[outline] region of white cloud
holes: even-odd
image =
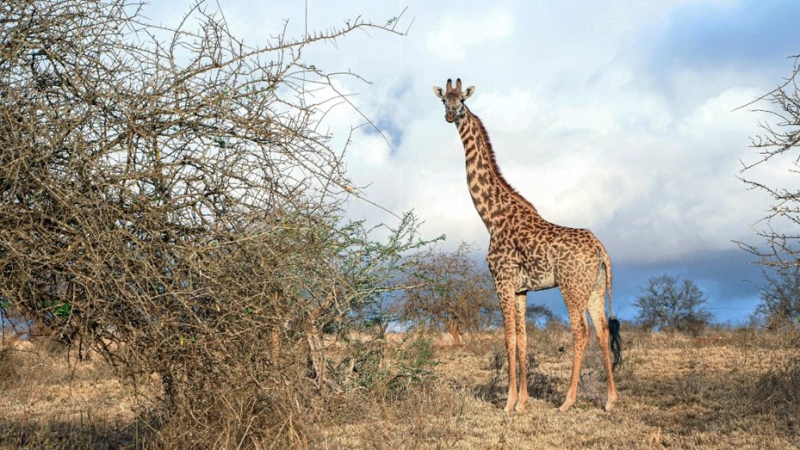
[[[380,136],[363,127],[355,129],[346,156],[348,175],[369,200],[397,214],[413,209],[424,223],[421,229],[425,239],[447,234],[449,248],[464,240],[485,251],[489,236],[473,207],[466,187],[463,150],[454,125],[444,122],[442,106],[430,89],[456,76],[478,89],[468,105],[486,123],[504,176],[551,221],[569,226],[590,228],[602,239],[618,268],[615,289],[617,311],[631,311],[626,305],[635,294],[635,284],[669,269],[689,278],[705,269],[704,284],[722,286],[753,303],[758,294],[740,282],[747,270],[730,257],[741,253],[730,240],[758,241],[751,226],[764,216],[770,199],[736,179],[743,161],[754,161],[755,151],[747,147],[762,114],[731,110],[774,88],[792,69],[788,48],[800,41],[800,29],[792,24],[799,6],[782,0],[667,0],[656,2],[562,2],[499,0],[491,3],[466,0],[457,5],[419,0],[388,2],[353,0],[347,2],[250,0],[219,0],[233,31],[251,45],[260,45],[286,28],[289,36],[300,37],[305,30],[307,5],[309,30],[329,30],[357,17],[381,24],[408,7],[399,29],[414,21],[406,38],[373,30],[302,49],[305,60],[327,71],[353,71],[374,84],[343,76],[336,85],[368,116],[381,124],[392,141],[391,149]],[[333,110],[322,125],[334,133],[336,146],[342,147],[352,128],[363,124],[365,119],[344,105]],[[796,175],[786,172],[787,160],[756,168],[750,175],[773,186],[800,188]],[[393,225],[398,219],[367,201],[350,198],[348,217]],[[167,24],[177,22],[175,2],[159,2],[146,8],[147,15]]]
[[[435,28],[426,35],[426,43],[428,50],[441,60],[451,62],[464,62],[474,50],[489,51],[493,48],[505,46],[507,39],[514,33],[515,21],[510,11],[502,6],[502,2],[498,2],[487,11],[480,8],[465,8],[454,11],[447,11],[440,20],[436,22]]]
[[[340,86],[368,116],[386,123],[399,140],[390,148],[381,137],[362,128],[355,130],[347,158],[348,174],[370,200],[397,213],[413,209],[426,222],[423,230],[431,236],[446,233],[452,246],[463,240],[485,247],[488,236],[471,203],[466,187],[463,152],[455,127],[445,122],[441,105],[429,88],[455,76],[478,88],[468,105],[482,118],[491,136],[502,172],[513,186],[535,203],[544,217],[557,223],[596,230],[614,256],[624,261],[662,261],[731,248],[730,240],[753,235],[749,226],[763,216],[766,200],[736,179],[740,159],[750,160],[749,136],[757,133],[757,114],[730,110],[771,89],[786,74],[787,62],[779,59],[773,66],[743,68],[741,64],[680,65],[682,58],[672,58],[667,69],[659,58],[670,54],[671,42],[684,43],[678,27],[664,28],[675,20],[675,10],[715,11],[703,1],[683,0],[631,3],[587,2],[578,7],[570,3],[500,1],[491,3],[468,1],[455,8],[450,5],[413,0],[399,4],[392,2],[347,2],[347,7],[309,1],[309,28],[322,31],[359,15],[378,22],[395,16],[408,4],[405,20],[414,22],[406,38],[371,31],[303,50],[310,62],[329,70],[353,70],[375,84],[344,78]],[[221,0],[223,9],[235,5],[228,17],[255,42],[278,33],[285,15],[290,15],[290,32],[303,31],[303,8],[285,6],[285,2]],[[346,107],[338,107],[325,123],[341,139],[365,120]],[[362,200],[352,199],[350,215],[376,221],[393,221],[392,216]],[[792,183],[789,174],[765,169],[763,174],[779,182]],[[661,30],[655,41],[648,41],[648,32]]]
[[[486,121],[491,121],[492,135],[503,134],[511,134],[519,132],[525,132],[538,121],[546,120],[546,114],[541,110],[542,101],[536,93],[526,89],[512,87],[483,89],[476,87],[475,102],[471,107],[474,113],[487,117]]]

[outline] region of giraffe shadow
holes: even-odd
[[[493,376],[491,380],[487,383],[476,386],[472,389],[472,393],[473,397],[481,401],[489,403],[500,408],[504,407],[507,393],[507,385],[502,382],[499,378]]]
[[[505,397],[507,393],[507,379],[504,377],[507,372],[507,363],[500,351],[494,351],[491,355],[488,362],[488,367],[484,367],[485,370],[490,370],[492,374],[487,384],[481,384],[472,389],[472,395],[477,399],[481,401],[487,402],[499,407],[504,407]]]
[[[555,407],[559,407],[563,399],[563,394],[559,393],[556,387],[557,383],[555,379],[545,374],[539,373],[529,374],[528,383],[528,390],[530,398],[541,400]],[[505,379],[501,380],[497,380],[493,378],[488,383],[476,385],[472,390],[472,395],[477,399],[491,404],[499,408],[505,407],[507,396],[507,382]]]
[[[472,389],[472,395],[479,400],[490,403],[495,406],[501,408],[505,407],[508,392],[507,365],[501,355],[494,354],[490,362],[490,368],[493,374],[486,384],[480,384]],[[556,407],[560,405],[563,399],[557,388],[559,383],[557,379],[538,370],[539,364],[532,355],[528,355],[527,373],[528,391],[530,398],[544,401]]]
[[[533,371],[528,374],[528,389],[530,397],[544,401],[556,407],[560,406],[563,401],[563,394],[557,389],[558,383],[557,379],[542,372],[537,371]]]

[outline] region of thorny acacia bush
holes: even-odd
[[[402,251],[419,247],[414,216],[407,215],[383,243],[375,242],[365,224],[344,222],[341,205],[353,190],[341,166],[344,150],[333,150],[329,136],[315,131],[320,118],[338,102],[331,76],[300,60],[303,47],[341,38],[358,29],[372,28],[397,34],[395,18],[383,27],[359,20],[297,41],[279,33],[259,47],[249,47],[232,35],[221,14],[209,13],[202,1],[194,6],[175,29],[152,26],[142,15],[142,5],[124,0],[6,0],[0,6],[0,298],[3,315],[26,329],[48,330],[69,344],[94,348],[113,364],[119,374],[140,389],[156,372],[164,390],[155,391],[166,431],[170,420],[184,428],[161,433],[170,445],[222,447],[245,442],[256,447],[263,442],[305,445],[304,429],[314,397],[337,387],[327,380],[322,329],[342,329],[388,289]]]
[[[800,143],[800,55],[795,55],[793,72],[776,89],[747,105],[760,104],[755,111],[766,118],[760,122],[761,134],[752,138],[751,147],[758,151],[753,160],[743,163],[740,179],[751,189],[766,193],[770,198],[770,204],[756,231],[761,244],[737,242],[740,247],[756,257],[765,272],[766,284],[761,293],[762,302],[753,318],[755,322],[774,328],[797,327],[800,322],[800,305],[795,295],[800,257],[800,235],[796,232],[800,221],[800,190],[797,183]],[[775,176],[781,172],[788,172],[789,176]]]

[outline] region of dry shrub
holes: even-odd
[[[17,381],[19,372],[19,362],[16,352],[20,339],[19,335],[10,330],[5,329],[4,323],[0,323],[0,390],[4,389]],[[4,322],[2,312],[0,312],[0,322]]]
[[[228,247],[223,242],[207,253],[203,271],[203,296],[185,295],[175,298],[168,309],[148,309],[159,321],[140,320],[138,328],[117,326],[116,332],[123,337],[124,347],[108,357],[136,385],[150,378],[150,372],[158,373],[164,392],[157,398],[164,407],[153,412],[165,447],[194,448],[208,444],[215,448],[237,447],[242,441],[255,448],[271,443],[304,447],[309,427],[318,418],[319,405],[327,395],[344,393],[357,388],[373,393],[395,392],[424,373],[426,361],[423,344],[413,341],[388,355],[384,340],[353,340],[337,353],[326,347],[323,330],[330,325],[343,335],[362,318],[359,311],[370,305],[371,293],[384,282],[397,258],[395,249],[366,241],[365,231],[353,225],[346,234],[324,228],[295,230],[290,216],[281,217],[282,233],[263,233]],[[357,263],[365,255],[370,258],[370,267]],[[359,272],[343,269],[342,264],[352,264]]]
[[[19,361],[17,359],[14,350],[11,346],[0,346],[0,389],[4,389],[17,381],[19,375],[18,370]]]
[[[527,372],[528,388],[529,394],[532,398],[541,399],[554,405],[558,404],[559,400],[563,400],[562,394],[558,392],[556,377],[543,372],[540,368],[540,363],[533,355],[529,353],[527,359],[528,359],[526,368]]]
[[[489,271],[481,267],[471,258],[473,250],[471,246],[462,242],[454,252],[446,252],[440,249],[431,248],[408,257],[406,261],[407,276],[403,283],[411,287],[404,291],[401,301],[404,318],[419,325],[425,324],[432,329],[448,330],[456,345],[463,345],[462,334],[467,333],[474,333],[484,330],[496,321],[499,305]]]
[[[455,394],[451,385],[430,378],[416,384],[399,396],[384,397],[372,395],[365,391],[355,392],[333,398],[335,405],[330,405],[323,422],[324,426],[317,428],[310,439],[314,448],[430,448],[431,443],[440,448],[457,441],[465,434],[457,419],[464,414],[465,402],[468,397],[461,392]]]
[[[530,327],[528,329],[529,352],[548,352],[560,353],[571,350],[573,343],[571,330],[569,324],[558,320],[550,320],[544,328]]]
[[[328,388],[337,393],[346,396],[354,393],[365,394],[374,399],[382,399],[394,401],[404,398],[416,387],[425,385],[435,380],[434,369],[438,363],[432,343],[433,339],[420,333],[408,333],[400,343],[390,344],[383,338],[363,338],[350,342],[338,355],[328,359]]]
[[[73,416],[50,420],[46,422],[34,421],[23,423],[13,427],[4,428],[5,423],[0,422],[0,442],[4,448],[35,449],[99,449],[144,448],[148,442],[137,426],[124,421],[114,420],[108,420],[93,416],[90,412],[86,412],[77,417]]]
[[[506,393],[507,383],[507,364],[506,353],[500,349],[495,345],[493,350],[488,353],[489,357],[485,368],[490,371],[491,377],[486,384],[477,386],[472,389],[472,395],[483,401],[499,405],[502,400],[501,396]]]
[[[748,327],[742,327],[731,330],[730,334],[729,343],[741,348],[766,348],[773,349],[800,348],[800,327],[789,328],[780,330],[773,330],[752,326]]]
[[[4,316],[48,330],[73,349],[97,351],[151,405],[143,417],[157,432],[157,444],[169,448],[304,446],[316,399],[329,389],[322,330],[344,330],[365,318],[388,289],[401,253],[418,247],[415,219],[407,214],[383,244],[372,240],[372,228],[343,220],[343,204],[354,189],[343,172],[343,151],[333,149],[330,135],[317,133],[320,119],[338,102],[332,76],[300,61],[301,47],[341,38],[355,30],[372,29],[393,32],[397,17],[380,27],[359,19],[297,41],[280,34],[251,49],[233,34],[223,16],[197,1],[176,30],[148,24],[139,2],[78,0],[45,1],[11,0],[0,4],[0,182],[0,302]],[[155,377],[161,389],[150,389]]]
[[[800,355],[795,354],[782,361],[775,363],[774,367],[758,379],[753,389],[748,405],[752,411],[771,416],[775,416],[780,424],[784,427],[784,431],[789,432],[796,436],[800,436],[800,385]]]
[[[464,351],[475,356],[482,356],[487,354],[492,351],[494,346],[501,340],[500,334],[494,331],[484,331],[477,333],[473,333],[466,336],[464,340],[464,345],[460,348]]]
[[[180,398],[173,400],[176,408],[168,412],[150,412],[149,416],[156,432],[153,438],[159,447],[168,448],[268,448],[273,444],[279,448],[296,447],[307,447],[307,437],[310,426],[316,419],[308,405],[309,399],[302,396],[303,388],[279,383],[262,383],[258,386],[243,379],[233,385],[219,386],[202,394],[192,392],[187,395],[181,394]]]

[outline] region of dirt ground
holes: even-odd
[[[800,446],[800,419],[787,416],[787,412],[800,411],[800,405],[778,405],[771,409],[758,404],[771,401],[756,394],[759,380],[799,358],[798,349],[765,339],[758,341],[731,333],[699,338],[641,334],[627,337],[625,359],[616,376],[619,400],[611,412],[604,411],[607,390],[598,348],[594,341],[587,351],[577,403],[565,414],[556,409],[563,402],[571,366],[570,337],[558,332],[554,337],[538,335],[538,341],[531,343],[535,363],[529,380],[530,399],[523,414],[507,414],[503,412],[507,387],[505,369],[496,363],[505,359],[501,338],[496,335],[471,338],[463,348],[439,345],[438,387],[410,401],[411,405],[396,405],[396,413],[376,405],[375,420],[328,425],[322,448],[387,448],[524,449],[605,448],[648,449],[655,448],[786,449]],[[790,383],[797,383],[800,367],[793,366]],[[423,408],[407,410],[418,404]]]
[[[781,449],[800,448],[800,404],[800,354],[796,338],[761,336],[748,331],[726,331],[698,338],[631,333],[624,335],[624,362],[616,374],[619,399],[612,412],[605,412],[606,386],[597,345],[592,341],[585,358],[577,403],[566,414],[558,411],[566,391],[571,361],[571,342],[567,332],[531,332],[529,383],[531,395],[525,413],[504,414],[506,387],[505,353],[500,335],[491,333],[467,338],[464,347],[454,347],[445,339],[437,339],[434,380],[392,401],[362,398],[357,406],[351,398],[331,399],[325,407],[332,410],[325,421],[311,426],[310,448],[427,449],[533,449],[570,448],[627,449],[694,448]],[[29,442],[29,448],[139,448],[148,446],[140,440],[133,397],[118,382],[101,359],[68,364],[64,355],[19,342],[0,368],[0,389],[4,395],[0,408],[0,448],[14,448]]]

